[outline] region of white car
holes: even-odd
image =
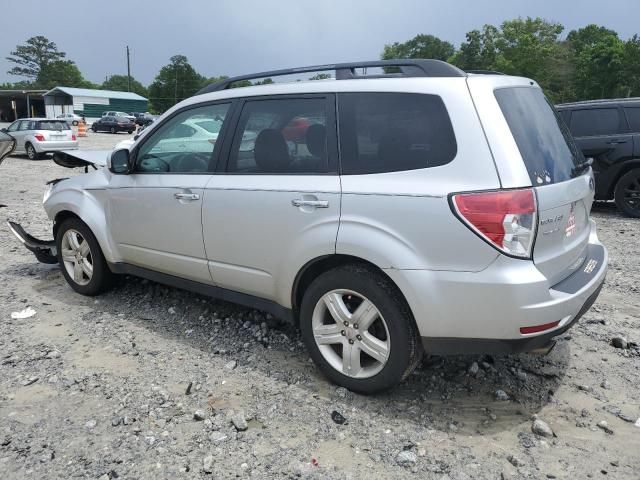
[[[2,130],[12,136],[16,141],[15,153],[25,153],[29,159],[34,160],[42,157],[47,153],[51,153],[66,150],[74,150],[78,148],[78,142],[75,134],[71,129],[66,120],[39,118],[18,119],[6,128]]]
[[[83,119],[82,117],[74,113],[65,113],[67,114],[63,114],[56,116],[56,119],[62,119],[67,121],[70,125],[77,126]]]

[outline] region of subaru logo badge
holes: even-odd
[[[589,180],[589,187],[591,191],[593,191],[595,190],[595,186],[593,177],[590,177]]]

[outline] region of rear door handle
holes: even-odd
[[[329,208],[329,202],[325,200],[311,200],[295,199],[291,201],[291,202],[294,207],[304,207],[325,208]]]
[[[200,198],[199,194],[193,193],[176,193],[175,192],[174,197],[179,200],[188,200],[192,201],[199,200]]]

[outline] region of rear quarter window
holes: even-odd
[[[512,133],[528,172],[533,186],[563,182],[577,175],[576,167],[584,161],[584,157],[577,147],[565,123],[555,109],[548,101],[540,89],[528,87],[509,87],[495,90],[494,94]]]
[[[430,168],[445,165],[453,160],[457,152],[457,144],[451,121],[443,101],[439,96],[427,94],[393,93],[340,93],[339,98],[339,108],[340,150],[342,174],[368,174]]]

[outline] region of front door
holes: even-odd
[[[190,123],[217,119],[225,119],[230,103],[203,105],[183,110],[167,120],[132,150],[131,155],[135,164],[133,173],[126,175],[114,175],[110,183],[109,198],[109,222],[122,262],[203,283],[211,284],[211,276],[208,268],[203,241],[201,216],[204,188],[210,178],[217,153],[216,136],[212,135],[205,147],[200,137],[194,140]]]
[[[337,172],[335,101],[333,95],[306,95],[249,99],[242,104],[232,142],[226,142],[223,158],[227,160],[227,167],[211,178],[205,189],[203,212],[203,228],[205,245],[213,279],[218,286],[275,301],[289,307],[291,284],[298,270],[310,259],[334,253],[340,213],[340,181]]]

